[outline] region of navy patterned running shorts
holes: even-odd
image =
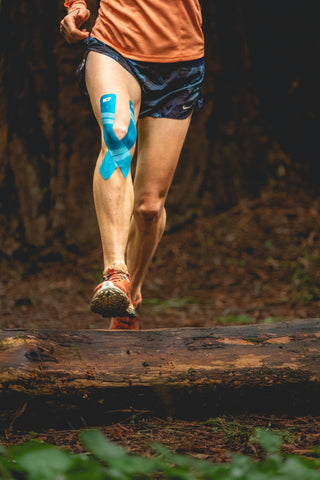
[[[109,56],[115,60],[130,73],[135,77],[141,88],[141,99],[140,118],[148,116],[162,118],[185,119],[192,113],[196,112],[201,108],[203,101],[201,94],[201,87],[204,77],[205,68],[203,58],[195,60],[172,63],[162,63],[135,61],[124,57],[115,50],[94,37],[89,36],[85,41],[87,48],[84,58],[77,70],[77,75],[82,91],[86,92],[85,81],[85,65],[87,56],[90,51],[94,51]]]

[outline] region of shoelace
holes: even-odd
[[[110,280],[113,281],[120,281],[124,279],[126,279],[128,282],[129,280],[129,274],[126,273],[120,270],[118,271],[113,270],[115,269],[109,268],[108,272],[107,273],[103,275],[103,280],[106,281]]]

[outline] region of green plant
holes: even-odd
[[[146,458],[136,455],[131,455],[122,448],[110,442],[98,430],[88,430],[82,433],[81,438],[87,452],[83,454],[75,454],[48,444],[33,440],[22,445],[11,447],[7,449],[0,447],[0,480],[145,480],[152,479],[175,480],[275,480],[320,480],[320,459],[316,457],[312,459],[295,456],[285,456],[280,454],[282,439],[281,433],[276,433],[263,429],[255,429],[254,434],[256,440],[265,452],[265,459],[257,462],[247,456],[242,455],[230,454],[231,463],[217,464],[187,456],[175,454],[158,444],[153,445],[155,456],[151,458]],[[320,449],[316,449],[314,455],[320,455]]]
[[[270,324],[271,323],[284,322],[285,320],[285,318],[280,316],[274,316],[276,317],[269,316],[262,320],[262,323]]]
[[[271,250],[272,248],[273,250],[273,244],[272,240],[268,239],[266,239],[263,243],[264,247]]]
[[[230,315],[222,316],[218,318],[218,323],[224,325],[233,323],[236,324],[247,324],[254,323],[255,319],[245,314],[242,314],[238,315]]]
[[[316,287],[311,287],[307,288],[303,288],[301,292],[300,291],[298,297],[300,301],[305,302],[313,301],[315,300],[319,300],[320,298],[320,289]]]
[[[154,312],[160,314],[169,313],[172,309],[179,308],[183,308],[184,306],[197,303],[196,299],[192,297],[174,297],[167,300],[163,300],[156,298],[148,298],[144,299],[144,304],[151,307]]]
[[[305,270],[305,268],[298,267],[295,271],[292,276],[292,279],[295,285],[299,285],[300,286],[305,285],[309,285],[311,281],[310,273],[309,272]]]
[[[282,440],[286,443],[294,444],[298,438],[288,430],[275,430],[271,431],[269,427],[264,429],[259,428],[249,427],[240,423],[227,421],[227,419],[223,417],[217,417],[215,418],[210,418],[204,422],[200,422],[200,424],[212,426],[212,431],[216,433],[221,432],[223,433],[225,442],[227,443],[228,447],[236,447],[247,444],[258,444],[264,446],[263,444],[266,440],[268,448],[268,439],[270,436],[270,443],[273,437],[274,442],[278,442],[280,437],[280,445]],[[266,435],[263,434],[267,431]]]

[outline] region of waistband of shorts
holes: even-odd
[[[192,60],[175,62],[153,62],[149,61],[147,62],[143,61],[133,60],[122,55],[117,50],[98,39],[90,35],[85,41],[88,51],[94,51],[103,53],[103,51],[118,57],[128,63],[134,65],[144,65],[152,63],[152,64],[161,66],[162,65],[170,65],[174,66],[178,68],[186,66],[190,68],[200,66],[204,64],[204,57]]]

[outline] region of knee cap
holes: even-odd
[[[151,223],[158,218],[159,218],[161,213],[163,209],[163,205],[160,201],[159,203],[149,204],[142,204],[136,208],[135,209],[134,213],[135,217],[139,217],[141,219],[146,223]]]
[[[122,123],[118,121],[117,122],[115,121],[113,125],[113,131],[116,136],[119,140],[122,140],[126,135],[128,131],[128,130],[127,126]]]

